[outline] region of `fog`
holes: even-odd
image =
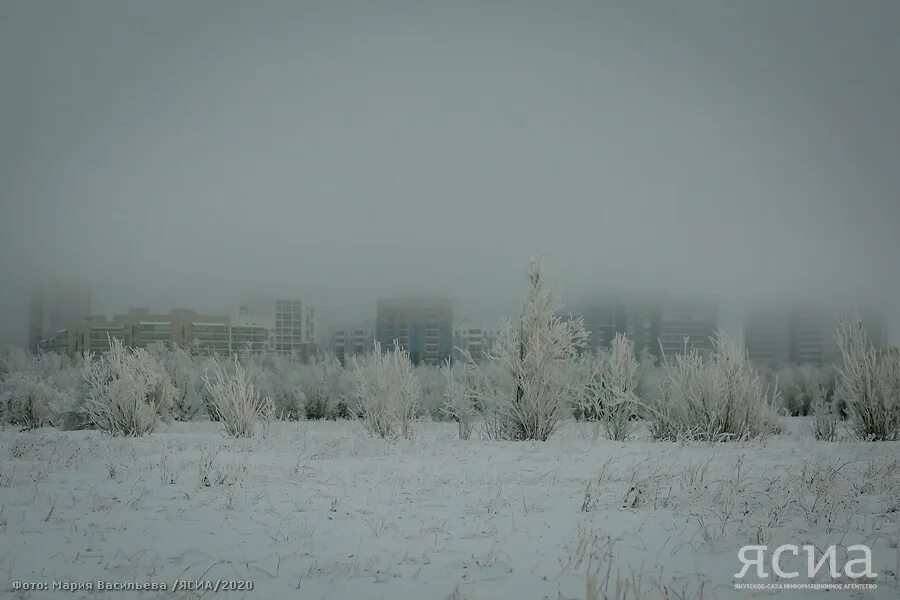
[[[739,308],[771,302],[835,300],[879,305],[890,314],[897,343],[900,299],[900,4],[893,2],[471,2],[190,2],[13,0],[0,6],[0,345],[25,343],[30,288],[37,282],[63,278],[90,282],[95,313],[118,313],[130,306],[188,307],[207,313],[230,313],[248,291],[295,296],[318,306],[321,326],[372,317],[378,296],[412,293],[455,297],[458,315],[487,320],[514,311],[525,288],[528,257],[544,253],[548,275],[571,306],[595,291],[646,288],[717,293],[726,307]]]

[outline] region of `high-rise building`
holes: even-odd
[[[126,331],[123,323],[109,320],[104,316],[97,316],[93,315],[84,320],[70,324],[66,331],[69,340],[66,345],[66,353],[72,356],[78,355],[85,356],[91,353],[101,354],[109,351],[113,339],[117,339],[127,346],[130,342],[126,337]]]
[[[74,346],[74,338],[70,336],[68,328],[62,328],[49,337],[44,338],[38,342],[36,352],[53,352],[62,355],[67,355],[72,356],[75,352],[69,349]]]
[[[278,353],[291,354],[300,352],[303,335],[303,309],[302,302],[298,300],[276,300],[275,308],[274,350]]]
[[[789,330],[789,359],[792,364],[821,366],[833,360],[837,350],[834,335],[834,327],[836,319],[829,318],[825,311],[810,309],[795,309],[790,311],[788,316]]]
[[[332,327],[329,342],[331,349],[343,365],[349,357],[370,353],[373,351],[375,335],[371,325],[361,324],[355,325],[345,325]]]
[[[495,337],[493,333],[479,325],[474,324],[471,320],[466,319],[460,325],[455,327],[453,333],[453,355],[455,360],[463,359],[467,353],[475,362],[481,362],[490,348],[490,344]]]
[[[776,366],[791,362],[790,323],[789,315],[785,312],[757,311],[748,315],[744,321],[743,333],[744,345],[750,360],[761,365]]]
[[[229,327],[229,317],[200,315],[191,309],[174,309],[166,314],[152,314],[149,310],[132,308],[128,313],[115,316],[113,321],[123,324],[125,331],[125,338],[133,347],[146,347],[157,342],[170,347],[179,346],[198,354],[213,354],[226,355],[230,354]]]
[[[712,299],[697,295],[666,295],[659,293],[616,293],[595,296],[588,302],[584,304],[579,312],[583,316],[585,328],[589,332],[588,349],[593,352],[608,349],[616,334],[624,334],[633,342],[636,355],[640,356],[645,351],[660,359],[662,351],[668,355],[680,353],[686,348],[707,351],[711,346],[711,337],[715,335],[718,324],[718,310]]]
[[[231,336],[230,345],[232,353],[247,353],[256,354],[271,351],[274,343],[274,326],[275,320],[274,313],[264,314],[254,314],[247,305],[239,307],[238,313],[231,317]]]
[[[274,352],[294,355],[306,360],[315,353],[315,313],[312,307],[306,306],[299,300],[282,299],[275,301],[274,322]]]
[[[585,328],[589,332],[588,349],[593,352],[608,349],[615,336],[620,333],[625,334],[634,344],[635,353],[639,355],[645,350],[659,356],[660,315],[660,299],[657,294],[623,293],[599,295],[592,298],[580,311],[584,319]]]
[[[813,307],[794,306],[789,308],[781,307],[758,310],[747,315],[744,322],[744,337],[747,353],[753,362],[774,366],[786,364],[821,366],[829,364],[837,359],[838,351],[836,344],[835,332],[841,315],[854,315],[862,319],[869,342],[878,348],[886,345],[886,320],[876,311],[829,310]]]
[[[317,334],[316,315],[314,307],[308,305],[304,307],[303,318],[303,326],[302,343],[304,346],[307,357],[312,356],[316,350],[316,338]]]
[[[231,336],[229,323],[227,317],[215,317],[215,320],[206,321],[200,318],[190,320],[184,327],[184,338],[188,348],[196,354],[227,356],[231,354]]]
[[[29,349],[36,352],[39,348],[39,342],[51,338],[60,330],[67,327],[69,323],[85,319],[91,312],[91,298],[89,289],[83,285],[75,283],[54,283],[47,285],[43,285],[34,289],[30,301],[29,330]]]
[[[628,326],[628,317],[626,305],[623,298],[617,295],[603,295],[594,297],[581,308],[579,312],[583,318],[585,328],[589,334],[587,346],[590,351],[594,353],[600,350],[608,348],[617,333],[626,331]]]
[[[712,299],[699,296],[672,296],[666,298],[661,308],[659,320],[659,344],[662,353],[668,356],[682,352],[686,349],[707,352],[712,349],[712,342],[718,328],[718,310]]]
[[[438,366],[451,357],[453,345],[452,316],[452,300],[441,298],[395,298],[379,300],[377,305],[376,338],[384,350],[391,348],[396,340],[403,349],[408,350],[412,363]]]
[[[771,366],[777,366],[791,363],[801,365],[821,366],[832,360],[836,352],[833,335],[836,318],[830,318],[826,312],[818,309],[795,307],[791,308],[779,307],[754,311],[745,317],[743,333],[745,347],[750,360],[756,363]]]
[[[297,299],[276,299],[269,295],[256,293],[245,296],[243,305],[231,319],[231,347],[234,352],[273,352],[293,356],[306,362],[316,352],[316,316],[314,308]]]

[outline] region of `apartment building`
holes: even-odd
[[[376,337],[384,349],[391,348],[396,340],[403,349],[408,350],[412,363],[438,366],[451,357],[453,345],[453,320],[452,301],[444,298],[392,298],[379,300],[377,304]]]
[[[314,307],[306,306],[300,300],[292,299],[283,299],[274,301],[274,352],[296,356],[305,361],[315,354],[315,338],[316,332]]]
[[[869,342],[878,347],[884,347],[887,342],[887,321],[878,311],[867,309],[859,311],[847,309],[800,306],[786,307],[771,307],[750,312],[744,319],[744,341],[749,357],[754,362],[771,366],[786,364],[821,366],[834,362],[838,357],[835,334],[842,314],[850,319],[861,318],[863,322]]]
[[[711,298],[700,295],[679,295],[656,292],[624,292],[595,295],[577,311],[583,316],[585,328],[589,333],[588,350],[593,352],[608,349],[616,334],[624,334],[633,342],[636,355],[640,356],[645,350],[659,359],[664,351],[666,355],[678,354],[686,348],[707,351],[711,348],[711,337],[715,335],[718,325],[718,311],[715,303]]]
[[[125,314],[114,316],[113,321],[123,324],[125,331],[125,338],[133,347],[146,347],[152,344],[159,343],[169,347],[180,346],[198,354],[211,354],[228,355],[230,351],[230,325],[228,316],[201,315],[190,309],[174,309],[166,314],[153,314],[148,309],[132,308]]]
[[[469,319],[465,319],[462,323],[454,328],[453,335],[453,352],[454,360],[464,359],[467,354],[476,362],[482,362],[496,337],[494,332],[474,323]]]
[[[375,335],[373,327],[367,324],[359,324],[355,325],[343,325],[332,327],[328,341],[330,348],[343,365],[352,356],[356,356],[371,353],[374,346]]]
[[[272,351],[274,343],[275,313],[263,314],[252,313],[249,306],[245,305],[240,307],[237,313],[231,317],[230,342],[230,348],[233,353],[249,353],[254,354]]]
[[[678,296],[668,296],[661,305],[659,320],[659,344],[661,352],[667,356],[674,355],[686,350],[694,350],[704,353],[712,350],[712,341],[718,329],[718,308],[710,297],[680,295]]]
[[[80,283],[64,282],[56,282],[51,284],[41,285],[34,289],[30,298],[29,309],[29,350],[33,352],[46,347],[49,339],[54,337],[72,322],[84,320],[91,312],[91,295],[88,287]]]

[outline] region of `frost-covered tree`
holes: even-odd
[[[584,393],[579,397],[581,413],[584,418],[602,424],[608,439],[619,441],[627,439],[631,434],[638,404],[638,393],[641,377],[641,367],[634,355],[634,344],[622,333],[618,333],[614,338],[608,351],[602,351],[596,356],[589,359],[589,373]]]
[[[778,430],[777,415],[768,400],[767,390],[758,372],[752,366],[747,355],[720,332],[713,340],[712,352],[706,358],[695,350],[687,351],[672,358],[664,357],[663,367],[665,375],[660,396],[653,399],[649,404],[651,434],[657,438],[670,440],[699,439],[714,441],[744,440],[757,437]]]
[[[841,355],[841,363],[838,367],[839,395],[845,406],[851,432],[860,440],[887,441],[900,439],[900,354],[875,348],[868,340],[862,320],[858,320],[854,323],[841,322],[836,334],[836,339]]]
[[[114,435],[138,436],[148,434],[156,428],[161,420],[169,420],[171,413],[171,403],[177,392],[163,367],[153,354],[142,348],[128,349],[117,339],[110,339],[110,352],[97,358],[89,357],[85,360],[82,373],[87,385],[87,394],[82,409],[91,424],[104,432]]]
[[[261,396],[251,379],[248,371],[235,356],[231,369],[222,368],[217,359],[213,359],[213,373],[211,378],[208,373],[204,375],[204,381],[217,417],[217,421],[221,422],[227,435],[238,437],[249,437],[253,435],[256,421],[262,418],[268,420],[274,416],[274,403],[269,397]]]
[[[510,440],[546,440],[553,432],[569,404],[581,394],[582,383],[576,375],[575,358],[579,350],[585,346],[588,335],[580,318],[563,319],[559,314],[563,306],[546,284],[543,273],[543,260],[537,259],[532,261],[529,273],[531,287],[517,323],[509,322],[501,326],[496,342],[481,365],[468,358],[468,362],[480,376],[479,393],[486,412],[487,436]],[[489,375],[487,367],[497,365],[509,375],[507,389],[497,389],[497,384],[503,381]]]
[[[395,341],[393,349],[382,353],[381,344],[375,341],[373,353],[367,358],[352,357],[352,363],[354,390],[354,412],[359,415],[364,426],[371,434],[390,439],[407,438],[412,437],[412,425],[422,394],[422,386],[409,359],[409,354]]]

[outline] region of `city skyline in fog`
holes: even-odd
[[[97,303],[92,296],[92,286],[95,290],[103,287],[73,280],[58,280],[36,286],[32,291],[32,304],[38,308],[44,301],[65,308],[66,316],[61,320],[70,323],[97,319],[114,321],[132,313],[139,314],[164,315],[188,312],[200,315],[238,319],[243,315],[261,317],[274,315],[275,301],[301,301],[305,307],[312,309],[319,336],[326,342],[332,329],[362,326],[371,328],[377,320],[377,307],[383,301],[399,300],[426,301],[436,299],[450,301],[454,326],[464,327],[475,326],[493,330],[507,319],[515,319],[519,313],[524,297],[490,314],[476,305],[460,302],[456,297],[415,293],[371,298],[369,304],[357,311],[333,312],[321,322],[319,313],[320,307],[295,294],[276,294],[260,289],[238,295],[231,303],[218,310],[210,310],[204,305],[176,304],[164,306],[153,306],[137,302],[111,308],[104,302]],[[886,336],[884,340],[892,344],[892,331],[896,334],[888,312],[873,304],[848,300],[769,301],[753,306],[724,304],[718,294],[645,288],[623,288],[607,287],[603,292],[581,294],[576,301],[563,302],[562,314],[578,316],[595,310],[637,309],[650,303],[664,311],[680,311],[693,308],[699,310],[714,310],[720,331],[739,341],[743,336],[743,328],[748,322],[758,318],[777,319],[797,315],[815,316],[835,325],[842,320],[861,319]],[[86,303],[91,307],[87,310],[76,311]],[[559,286],[550,285],[559,298]]]
[[[421,3],[401,8],[378,2],[85,2],[63,3],[12,1],[0,6],[0,211],[0,346],[26,344],[30,292],[37,283],[76,279],[91,287],[94,313],[113,315],[133,306],[228,314],[252,291],[300,299],[316,307],[323,325],[372,318],[377,297],[411,295],[454,297],[459,317],[470,316],[485,324],[516,311],[527,287],[528,258],[544,254],[548,278],[571,310],[595,293],[626,290],[713,294],[728,315],[771,304],[875,305],[891,319],[893,344],[900,336],[900,81],[893,75],[900,56],[897,3],[684,2],[605,6],[594,3]]]

